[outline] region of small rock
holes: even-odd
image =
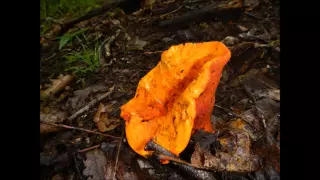
[[[239,43],[239,39],[231,36],[228,36],[222,40],[222,44],[223,43],[227,46],[232,46]]]
[[[240,25],[237,25],[237,27],[241,32],[245,32],[248,31],[248,28],[244,26]]]

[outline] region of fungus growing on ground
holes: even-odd
[[[215,101],[215,92],[219,82],[224,67],[231,57],[231,52],[222,42],[205,42],[203,43],[189,43],[172,46],[167,50],[162,53],[160,62],[140,80],[135,95],[131,100],[121,107],[121,116],[126,122],[126,136],[129,144],[134,151],[143,156],[149,155],[153,152],[144,150],[146,143],[151,140],[170,151],[175,155],[179,155],[186,147],[192,134],[197,130],[202,130],[214,133],[210,119]]]

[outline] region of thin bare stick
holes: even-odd
[[[151,54],[163,53],[162,52],[164,51],[156,51],[152,52],[146,51],[143,53],[148,55]]]
[[[178,8],[168,13],[161,15],[160,18],[162,18],[166,16],[174,13],[181,9],[183,6],[183,5]]]
[[[92,146],[78,151],[79,153],[88,151],[94,149],[98,148],[99,147],[101,146],[99,145],[94,145],[96,146]]]
[[[182,164],[195,168],[204,170],[213,171],[214,171],[214,169],[207,167],[194,165],[185,161],[181,160],[181,159],[169,156],[162,154],[157,154],[157,157],[162,160],[169,160],[177,163]]]
[[[215,171],[212,169],[208,169],[205,167],[194,167],[194,165],[179,159],[179,157],[175,155],[171,152],[162,147],[161,145],[157,144],[151,140],[146,144],[145,149],[146,150],[151,151],[155,151],[154,154],[158,159],[167,160],[171,161],[172,163],[180,168],[192,176],[196,179],[203,180],[209,179],[216,180],[213,173],[206,170]]]
[[[100,96],[87,104],[87,105],[79,110],[75,113],[69,117],[68,118],[67,120],[70,122],[71,122],[79,116],[90,109],[91,108],[98,103],[109,96],[114,90],[114,86],[112,86],[109,90],[109,91]]]
[[[99,55],[100,65],[103,66],[110,66],[112,64],[112,60],[108,63],[106,63],[106,58],[109,58],[111,56],[111,52],[110,47],[111,45],[119,35],[121,31],[119,28],[116,32],[116,34],[108,38],[100,45],[99,50]],[[103,54],[104,52],[105,56],[101,56],[101,54]]]
[[[116,159],[115,166],[113,174],[113,180],[116,180],[116,176],[118,161],[120,152],[122,141],[124,134],[124,130],[123,128],[121,138],[119,142],[117,153]]]
[[[58,124],[49,122],[41,121],[40,119],[40,123],[41,123],[57,127],[62,127],[68,129],[72,129],[86,132],[88,133],[101,135],[107,137],[116,138],[114,139],[119,139],[120,137],[115,136],[102,133],[86,129],[82,128],[75,127],[62,124]]]

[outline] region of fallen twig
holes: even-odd
[[[58,78],[60,79],[56,80],[53,80],[52,84],[53,82],[53,84],[52,87],[49,88],[42,92],[41,95],[44,97],[49,97],[54,95],[58,93],[64,89],[67,85],[69,85],[74,78],[76,76],[72,75],[67,75],[63,76]],[[56,85],[54,82],[58,82]]]
[[[130,1],[128,0],[113,0],[111,1],[107,1],[107,3],[97,8],[90,11],[84,15],[76,19],[70,21],[63,24],[63,29],[61,33],[62,34],[68,30],[68,29],[72,27],[76,24],[82,21],[89,19],[93,17],[101,14],[107,11],[108,9],[115,8],[115,7],[125,3]]]
[[[233,10],[240,9],[242,8],[242,4],[241,3],[238,3],[234,4],[230,4],[232,5],[226,4],[218,4],[217,6],[213,7],[209,7],[204,9],[196,10],[190,12],[174,18],[162,21],[159,24],[160,27],[165,27],[173,25],[175,25],[187,22],[187,23],[195,21],[201,21],[203,20],[212,18],[212,16],[216,15],[223,12]]]
[[[115,166],[113,174],[113,180],[116,180],[116,175],[118,162],[120,151],[123,138],[124,134],[124,130],[123,128],[121,138],[119,142],[117,153],[116,159]]]
[[[116,32],[116,34],[105,40],[101,45],[99,49],[100,49],[100,53],[101,55],[101,52],[104,52],[105,56],[106,57],[104,57],[100,55],[100,59],[100,64],[103,66],[108,66],[112,64],[112,61],[109,63],[107,65],[104,58],[108,58],[111,54],[110,50],[110,46],[119,35],[121,31],[119,28]],[[103,51],[101,51],[101,47],[103,46],[104,47],[104,51]]]
[[[49,122],[41,121],[40,119],[40,123],[41,123],[57,127],[62,127],[68,129],[72,129],[86,132],[88,133],[101,135],[107,137],[116,138],[114,139],[119,139],[120,137],[115,136],[102,133],[86,129],[82,128],[75,127],[62,124],[58,124]]]
[[[168,13],[161,15],[160,18],[162,18],[166,16],[174,13],[180,10],[183,6],[183,5],[178,8]]]
[[[185,161],[181,160],[181,159],[165,155],[161,154],[157,154],[157,157],[160,159],[164,160],[168,160],[181,164],[189,166],[195,168],[204,170],[213,171],[215,171],[211,168],[200,166],[194,165]]]
[[[90,109],[92,107],[110,95],[114,90],[114,86],[112,86],[109,90],[109,91],[100,96],[87,104],[87,105],[79,110],[75,113],[69,117],[66,119],[71,122],[79,116]]]
[[[152,54],[162,53],[164,51],[155,51],[153,52],[147,51],[145,52],[143,53],[145,54],[149,54],[147,55]]]
[[[95,149],[101,146],[99,145],[101,144],[93,146],[77,151],[80,153],[85,152],[90,150]]]
[[[157,144],[151,140],[146,144],[145,149],[145,150],[149,151],[153,151],[169,156],[177,158],[179,157],[175,155],[161,146]]]
[[[245,14],[253,18],[264,21],[273,20],[280,20],[280,18],[274,17],[265,18],[257,16],[253,14],[246,12],[245,13]]]
[[[145,150],[150,150],[155,151],[155,155],[160,159],[162,158],[164,160],[171,160],[173,164],[177,166],[195,178],[201,180],[205,180],[209,179],[216,180],[216,178],[214,176],[213,172],[209,172],[206,170],[215,171],[212,169],[208,169],[205,167],[195,167],[189,163],[179,159],[179,157],[178,157],[172,153],[161,146],[157,144],[151,140],[146,145]]]

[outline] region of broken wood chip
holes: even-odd
[[[106,111],[106,107],[101,103],[100,104],[97,113],[95,114],[94,121],[96,124],[99,130],[99,131],[104,132],[111,130],[115,128],[120,125],[120,120],[117,118],[113,117],[109,117]]]
[[[74,76],[72,75],[61,75],[56,79],[51,80],[52,83],[49,85],[48,85],[49,87],[45,90],[40,91],[41,98],[47,98],[55,95],[60,92],[69,85],[74,78]]]

